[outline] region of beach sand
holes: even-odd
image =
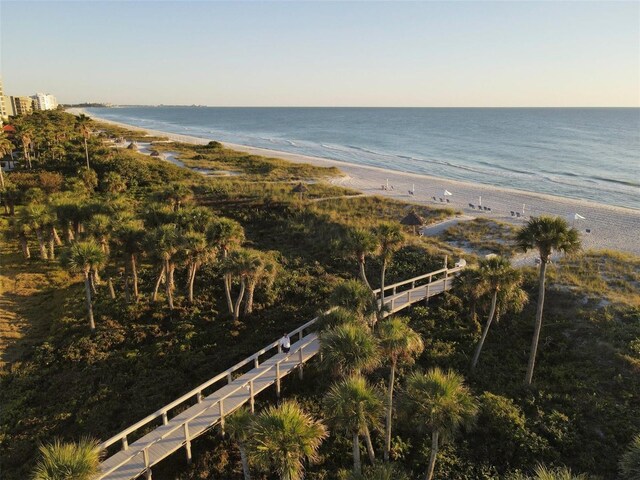
[[[369,195],[379,195],[409,202],[434,206],[447,206],[463,211],[464,215],[495,219],[523,226],[529,216],[550,215],[566,217],[570,224],[580,231],[584,249],[612,249],[640,255],[640,210],[626,208],[585,201],[467,182],[451,180],[419,174],[403,172],[292,153],[221,142],[229,148],[251,154],[284,159],[292,162],[307,163],[319,166],[337,166],[345,175],[329,180],[334,184],[358,190]],[[94,116],[96,120],[132,129],[145,131],[154,136],[164,136],[174,141],[195,144],[205,144],[215,138],[208,139],[145,129],[131,125],[110,121]],[[469,208],[469,204],[478,205],[480,196],[483,206],[491,207],[491,212]],[[524,218],[516,218],[511,215],[511,211],[522,214],[524,205]],[[440,202],[439,198],[449,198],[450,204]],[[574,221],[576,213],[586,218]],[[451,196],[444,197],[444,190],[451,192]],[[382,189],[388,183],[394,189]],[[409,192],[415,184],[415,191],[413,195]],[[81,112],[77,109],[70,113]]]

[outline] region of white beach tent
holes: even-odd
[[[581,215],[578,213],[574,213],[568,216],[570,217],[568,218],[572,223],[572,225],[575,225],[575,222],[578,220],[585,220],[585,217]]]
[[[444,192],[444,196],[452,196],[452,193],[445,189]]]

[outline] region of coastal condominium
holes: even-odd
[[[0,125],[2,121],[7,119],[9,115],[7,111],[7,110],[3,88],[2,80],[0,77]]]
[[[53,110],[57,108],[58,104],[55,96],[50,94],[40,93],[36,93],[36,95],[32,96],[33,102],[33,110]]]
[[[9,117],[17,115],[14,109],[13,104],[11,100],[11,96],[3,95],[2,100],[3,98],[5,112],[7,117]]]
[[[12,107],[15,112],[15,114],[19,116],[29,114],[33,111],[33,100],[31,97],[19,96],[11,96],[11,101]]]

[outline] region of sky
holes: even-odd
[[[106,102],[117,104],[169,104],[227,106],[403,106],[407,107],[640,106],[640,2],[462,1],[432,2],[319,2],[111,1],[41,2],[0,0],[0,69],[6,94],[23,96],[45,91],[56,95],[61,103]]]

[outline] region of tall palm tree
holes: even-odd
[[[175,287],[174,280],[174,274],[176,266],[176,261],[175,256],[181,245],[178,229],[175,224],[165,224],[157,228],[151,232],[150,241],[150,246],[155,249],[154,253],[156,254],[161,263],[161,268],[154,294],[154,299],[161,280],[165,278],[165,290],[167,297],[168,304],[170,309],[174,309],[173,292]]]
[[[133,221],[129,221],[118,226],[114,236],[115,241],[119,254],[123,257],[125,266],[126,288],[128,293],[129,278],[134,299],[137,303],[139,297],[138,282],[137,265],[139,257],[144,252],[144,244],[145,232],[143,227],[140,222]]]
[[[550,261],[552,253],[556,251],[568,254],[575,252],[581,248],[581,244],[578,231],[574,228],[570,228],[566,220],[559,217],[547,217],[543,216],[531,218],[526,225],[517,234],[518,247],[524,251],[532,249],[538,250],[540,260],[539,279],[539,289],[534,332],[525,380],[525,384],[530,385],[532,381],[540,333],[542,325],[542,320],[545,291],[545,279],[547,265]]]
[[[260,252],[250,249],[241,249],[232,252],[226,259],[223,264],[223,271],[225,276],[231,279],[235,278],[240,284],[240,289],[233,307],[233,318],[235,322],[239,322],[241,304],[244,298],[249,280],[261,266],[261,257]]]
[[[191,188],[184,184],[180,183],[173,183],[162,192],[162,199],[169,202],[175,212],[179,211],[181,207],[190,202],[193,197],[193,192]]]
[[[455,277],[454,282],[455,291],[460,299],[465,299],[466,303],[469,307],[471,316],[470,320],[475,323],[477,319],[477,311],[478,303],[483,294],[483,286],[480,280],[480,276],[477,268],[466,268]]]
[[[45,232],[50,219],[48,210],[46,206],[38,203],[28,203],[20,212],[20,222],[23,224],[28,225],[30,230],[34,232],[38,241],[40,256],[43,260],[47,260],[49,256],[47,251],[47,247],[45,239]]]
[[[238,222],[227,218],[222,217],[211,223],[206,232],[207,238],[211,243],[217,245],[223,256],[223,262],[227,260],[229,253],[239,247],[245,240],[244,230]],[[223,275],[225,292],[229,314],[234,314],[234,305],[231,296],[231,274],[228,273]]]
[[[2,159],[7,155],[12,153],[15,147],[9,140],[4,132],[5,131],[0,131],[0,160]],[[2,166],[0,163],[0,188],[4,189],[5,187],[4,177],[3,175]]]
[[[75,129],[82,136],[84,145],[86,164],[86,168],[90,169],[89,155],[88,146],[88,140],[91,135],[91,119],[83,114],[81,114],[76,118]]]
[[[384,304],[384,294],[386,271],[389,263],[392,259],[393,255],[402,245],[404,241],[404,236],[400,225],[396,223],[381,223],[376,229],[376,235],[379,245],[380,256],[382,261],[381,276],[381,300],[379,313],[382,313]]]
[[[250,431],[250,457],[258,467],[276,473],[280,480],[301,480],[304,470],[303,460],[316,461],[318,457],[318,450],[322,442],[327,437],[327,431],[324,425],[307,414],[297,402],[289,400],[284,402],[279,406],[271,406],[257,415]]]
[[[33,480],[93,480],[99,472],[101,453],[98,442],[85,438],[76,443],[66,443],[56,440],[51,444],[40,446],[40,457],[33,474]]]
[[[401,363],[410,363],[424,350],[424,346],[421,336],[408,326],[408,319],[401,317],[394,317],[383,321],[379,324],[377,334],[380,341],[380,346],[383,358],[389,362],[390,369],[387,393],[384,456],[384,460],[388,462],[391,446],[391,438],[393,407],[393,400],[395,377],[397,366]]]
[[[261,253],[257,257],[257,261],[254,268],[250,273],[247,280],[247,290],[244,313],[247,314],[251,314],[253,310],[254,294],[256,288],[259,284],[263,284],[269,287],[272,285],[278,270],[278,264],[274,256],[269,253]]]
[[[372,232],[358,228],[350,230],[347,234],[345,241],[345,247],[349,254],[355,256],[359,266],[359,275],[361,280],[371,289],[371,287],[366,275],[365,266],[366,260],[366,256],[374,253],[378,247],[378,243],[375,236]]]
[[[187,275],[188,297],[189,303],[193,303],[194,295],[194,285],[197,271],[200,266],[207,263],[215,256],[216,250],[207,241],[205,234],[191,231],[184,234],[183,239],[183,247],[188,271]]]
[[[31,157],[31,151],[33,139],[35,134],[31,127],[25,126],[27,127],[21,127],[18,132],[22,146],[23,154],[24,159],[27,161],[28,168],[31,169],[32,168]]]
[[[104,214],[96,214],[91,217],[87,226],[88,231],[95,239],[101,247],[104,253],[107,255],[109,254],[109,240],[114,228],[113,222],[109,216]]]
[[[249,443],[251,426],[254,416],[245,408],[240,408],[225,419],[226,431],[232,439],[236,442],[240,453],[244,476],[244,480],[251,480],[247,448]]]
[[[527,299],[526,293],[521,289],[522,281],[522,277],[521,273],[513,268],[507,259],[500,257],[494,257],[481,260],[477,273],[477,279],[479,283],[479,288],[491,296],[491,304],[489,314],[480,339],[476,347],[471,364],[471,371],[475,370],[485,341],[490,327],[496,315],[500,302],[502,310],[511,309],[517,311],[522,310]]]
[[[16,218],[11,218],[9,223],[10,229],[7,239],[18,239],[21,251],[24,259],[30,259],[31,255],[28,240],[28,236],[31,231],[30,223],[25,218],[21,217]]]
[[[405,395],[408,410],[413,418],[423,426],[430,430],[432,439],[431,451],[426,480],[432,480],[437,455],[440,443],[446,437],[453,434],[462,426],[469,424],[477,413],[478,408],[473,397],[464,383],[463,377],[452,371],[445,372],[438,368],[434,368],[425,373],[414,372],[408,377]]]
[[[375,462],[375,456],[370,437],[370,428],[375,428],[379,426],[384,407],[384,402],[381,395],[375,389],[368,385],[365,379],[358,374],[335,383],[330,389],[324,400],[325,412],[327,416],[336,427],[352,437],[353,458],[354,464],[353,470],[355,474],[361,474],[361,466],[359,440],[361,435],[365,437],[369,457],[371,462]]]
[[[380,364],[380,351],[378,341],[368,329],[356,324],[349,323],[340,325],[320,333],[320,351],[324,362],[336,375],[345,376],[371,371]]]
[[[83,242],[77,242],[71,245],[67,262],[71,269],[82,273],[84,278],[87,313],[91,330],[95,330],[95,326],[92,302],[90,276],[92,271],[101,267],[106,262],[106,255],[98,244],[91,240]]]

